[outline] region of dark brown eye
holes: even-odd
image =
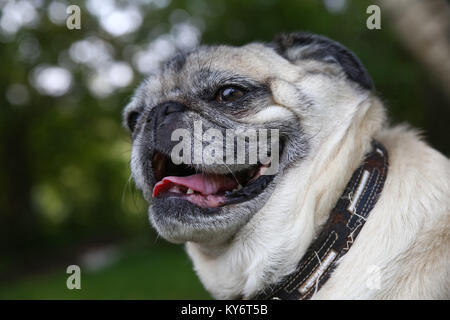
[[[230,86],[229,87],[225,87],[219,90],[219,91],[216,98],[218,102],[230,102],[238,100],[240,98],[244,95],[244,91],[236,87]]]
[[[127,124],[131,132],[133,132],[136,126],[139,115],[139,113],[137,112],[131,112],[128,116],[127,120]]]

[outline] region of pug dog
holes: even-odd
[[[308,263],[316,260],[317,268],[311,271],[307,285],[288,292],[310,289],[310,299],[450,299],[450,161],[423,141],[417,131],[405,125],[389,126],[382,101],[377,96],[370,76],[358,58],[345,47],[323,36],[299,32],[279,35],[270,43],[257,42],[238,47],[224,45],[202,46],[188,52],[181,52],[169,59],[140,85],[123,113],[123,121],[132,136],[131,169],[133,181],[149,203],[149,220],[161,237],[173,243],[183,243],[205,288],[217,299],[251,299],[284,283],[297,269],[312,245],[320,238],[337,202],[342,198],[348,184],[358,167],[368,162],[365,158],[376,141],[384,148],[387,172],[377,197],[370,204],[370,214],[357,221],[364,222],[357,235],[351,234],[344,254],[320,256],[315,249]],[[277,133],[277,145],[269,143],[266,160],[248,161],[258,151],[249,134],[244,138],[243,161],[219,161],[238,152],[237,146],[220,149],[227,130],[242,132],[269,130]],[[181,140],[177,130],[192,134],[184,139],[184,146],[193,147],[179,152]],[[347,198],[362,197],[366,191],[358,186]],[[277,166],[269,175],[265,172],[276,160]],[[204,152],[211,145],[216,146],[215,153]],[[208,130],[214,130],[215,135],[204,136]],[[333,270],[327,270],[329,261],[333,262]]]

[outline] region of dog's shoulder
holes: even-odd
[[[397,185],[398,192],[402,192],[405,196],[409,196],[409,201],[414,201],[418,209],[428,209],[427,212],[436,211],[446,214],[450,211],[450,159],[432,147],[427,143],[419,130],[411,128],[407,125],[400,125],[382,130],[377,138],[386,146],[389,154],[389,171],[393,181],[392,182]]]
[[[380,297],[387,298],[400,298],[415,295],[419,298],[443,298],[442,293],[450,291],[450,282],[448,278],[450,263],[450,160],[442,154],[427,144],[421,136],[420,132],[405,125],[384,129],[377,138],[385,145],[389,153],[389,172],[383,197],[385,208],[393,208],[383,213],[385,220],[390,222],[388,237],[393,241],[404,242],[406,250],[396,256],[391,263],[400,266],[391,273],[386,268],[386,276],[391,287],[379,292]],[[413,289],[422,288],[422,292]],[[422,284],[416,282],[422,280]]]
[[[420,132],[405,125],[383,129],[376,138],[385,145],[389,155],[389,168],[384,195],[386,201],[392,201],[390,208],[399,208],[401,212],[411,220],[421,221],[425,218],[429,221],[443,219],[450,210],[450,160],[438,151],[427,144],[421,136]]]
[[[430,146],[422,139],[419,132],[405,125],[387,127],[379,131],[375,137],[388,150],[389,164],[387,178],[379,200],[351,250],[343,257],[333,275],[317,294],[316,299],[338,298],[343,299],[368,299],[443,298],[450,290],[449,272],[450,268],[450,160]],[[348,274],[352,274],[353,282],[348,282]]]

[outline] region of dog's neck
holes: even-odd
[[[365,153],[369,150],[372,138],[384,123],[384,110],[378,99],[372,97],[359,106],[361,111],[356,113],[351,125],[342,134],[327,137],[327,143],[323,143],[319,151],[306,159],[295,168],[291,169],[288,175],[277,185],[277,198],[271,197],[263,209],[254,216],[251,220],[229,243],[209,244],[187,243],[187,250],[193,261],[195,269],[206,288],[217,298],[223,299],[252,296],[266,286],[277,282],[284,276],[292,272],[327,219],[331,210],[352,174],[359,165]],[[296,181],[295,191],[289,182]]]

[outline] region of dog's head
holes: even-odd
[[[279,35],[272,43],[253,43],[241,47],[221,46],[203,46],[193,51],[181,53],[169,59],[158,71],[143,82],[124,112],[124,124],[130,130],[133,142],[131,161],[132,176],[137,186],[151,204],[149,212],[151,222],[161,236],[172,242],[214,242],[228,240],[263,207],[272,196],[276,201],[278,186],[281,182],[285,183],[291,169],[315,153],[324,140],[339,136],[349,125],[359,103],[368,96],[372,88],[372,81],[356,56],[341,45],[324,37],[305,33]],[[288,181],[294,189],[297,181]]]

